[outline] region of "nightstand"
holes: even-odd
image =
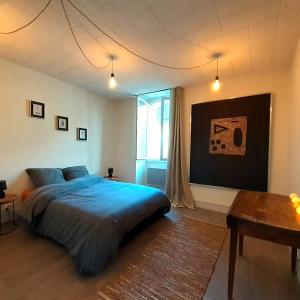
[[[6,194],[4,198],[0,199],[0,235],[3,235],[8,233],[11,232],[16,229],[17,226],[15,222],[15,211],[14,213],[15,206],[15,202],[17,199],[17,195],[13,194]],[[1,216],[2,212],[2,205],[6,205],[8,204],[12,204],[12,217],[9,213],[9,221],[6,222],[2,224]]]
[[[119,178],[116,176],[108,177],[110,176],[104,176],[104,178],[110,180],[115,181],[119,181]]]

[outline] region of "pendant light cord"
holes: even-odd
[[[81,10],[70,0],[67,0],[78,13],[82,15],[85,19],[97,29],[104,35],[115,43],[122,48],[133,55],[147,62],[160,67],[169,69],[178,70],[187,70],[196,69],[204,66],[209,64],[215,60],[217,58],[212,58],[208,61],[200,65],[192,66],[188,67],[182,66],[184,67],[175,67],[167,65],[162,64],[139,54],[130,49],[126,46],[117,41],[117,40],[107,33],[98,25],[91,19]]]
[[[97,29],[104,35],[115,43],[122,48],[133,55],[147,62],[155,65],[160,67],[177,70],[186,70],[199,68],[209,64],[215,60],[217,58],[213,57],[208,61],[202,64],[193,66],[181,66],[183,67],[176,66],[176,67],[163,64],[160,63],[145,57],[137,53],[130,49],[126,46],[118,41],[106,32],[90,18],[81,10],[70,0],[67,0],[74,9],[80,14],[91,24]]]
[[[53,0],[49,0],[39,13],[30,21],[24,25],[17,28],[13,30],[5,32],[6,31],[0,31],[0,34],[5,35],[7,35],[15,33],[24,29],[29,26],[37,20],[48,8],[50,4]]]
[[[66,0],[73,8],[75,10],[83,17],[94,27],[104,35],[120,47],[129,53],[138,58],[151,64],[164,68],[175,70],[188,70],[195,69],[206,66],[211,63],[217,59],[217,69],[218,67],[218,57],[213,56],[210,60],[202,64],[191,66],[172,66],[164,64],[143,56],[132,50],[128,47],[117,40],[109,34],[107,33],[80,9],[70,0]],[[73,38],[78,48],[86,60],[89,64],[97,69],[104,69],[110,64],[109,60],[107,63],[100,67],[96,65],[91,61],[82,48],[77,38],[65,6],[64,0],[60,0],[65,17],[69,28]],[[32,24],[43,14],[44,14],[53,0],[49,0],[39,13],[30,21],[24,25],[17,28],[13,30],[5,32],[6,31],[0,31],[0,34],[7,35],[15,33],[20,31],[26,28]]]
[[[64,14],[67,21],[67,23],[73,38],[78,48],[82,54],[83,56],[89,64],[99,70],[102,69],[106,68],[109,64],[110,63],[109,61],[102,66],[100,67],[96,65],[91,61],[82,48],[77,38],[76,37],[74,30],[72,26],[67,12],[65,8],[64,1],[65,0],[61,0],[61,3]]]

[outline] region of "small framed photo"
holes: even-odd
[[[86,141],[87,139],[87,129],[83,128],[77,128],[77,140]]]
[[[30,101],[30,113],[31,117],[41,118],[45,118],[45,104],[43,103],[38,102],[34,101]]]
[[[68,118],[66,117],[61,116],[57,116],[57,130],[68,131]]]

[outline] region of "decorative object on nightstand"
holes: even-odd
[[[108,175],[109,173],[108,177],[111,178],[113,177],[113,170],[114,172],[113,168],[108,168]]]
[[[15,202],[17,199],[17,195],[13,194],[6,194],[4,198],[0,199],[0,235],[3,235],[8,233],[11,232],[16,229],[17,225],[15,222],[15,211],[14,213],[15,206]],[[2,224],[2,219],[1,221],[2,213],[2,205],[9,205],[12,204],[12,214],[8,209],[7,211],[9,215],[9,220],[6,222]]]
[[[114,172],[113,168],[108,168],[108,176],[104,176],[104,178],[110,180],[115,181],[119,181],[119,180],[118,176],[113,176],[113,170]]]
[[[0,180],[0,199],[1,199],[5,198],[5,194],[4,190],[8,189],[7,188],[6,181],[4,180]]]

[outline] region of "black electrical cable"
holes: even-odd
[[[39,13],[30,21],[24,25],[11,31],[7,31],[7,32],[0,31],[0,34],[6,35],[15,33],[23,29],[24,29],[29,26],[33,23],[46,11],[50,4],[53,0],[49,0],[47,3]]]
[[[162,64],[148,58],[144,57],[130,49],[126,46],[119,42],[117,40],[107,33],[99,26],[92,20],[81,10],[70,0],[67,0],[74,9],[80,14],[91,24],[97,29],[104,35],[125,50],[135,56],[149,63],[156,65],[160,67],[177,70],[186,70],[199,68],[209,64],[212,62],[217,58],[213,57],[208,61],[202,64],[193,66],[175,67],[167,65]]]
[[[115,43],[122,48],[128,52],[142,60],[160,67],[176,70],[187,70],[199,68],[209,64],[213,62],[217,57],[213,57],[208,61],[202,64],[193,66],[171,66],[160,63],[139,54],[118,41],[107,33],[81,10],[70,0],[67,0],[72,7],[91,24],[97,29],[104,35]],[[70,30],[72,35],[75,42],[82,54],[89,64],[98,69],[102,69],[107,67],[111,61],[108,61],[103,67],[99,67],[92,62],[85,53],[80,45],[76,36],[66,9],[64,4],[64,0],[60,0],[62,5],[62,8]],[[48,8],[50,4],[53,0],[49,0],[39,13],[30,21],[24,25],[13,30],[5,32],[1,31],[0,30],[0,34],[7,35],[15,33],[22,30],[26,28],[36,21]]]
[[[94,64],[88,57],[85,53],[81,46],[80,45],[77,39],[74,31],[70,21],[69,17],[65,8],[64,2],[65,1],[61,0],[62,7],[68,24],[69,28],[75,42],[82,54],[89,64],[98,69],[103,69],[107,67],[110,63],[110,61],[109,61],[104,65],[100,67]]]

